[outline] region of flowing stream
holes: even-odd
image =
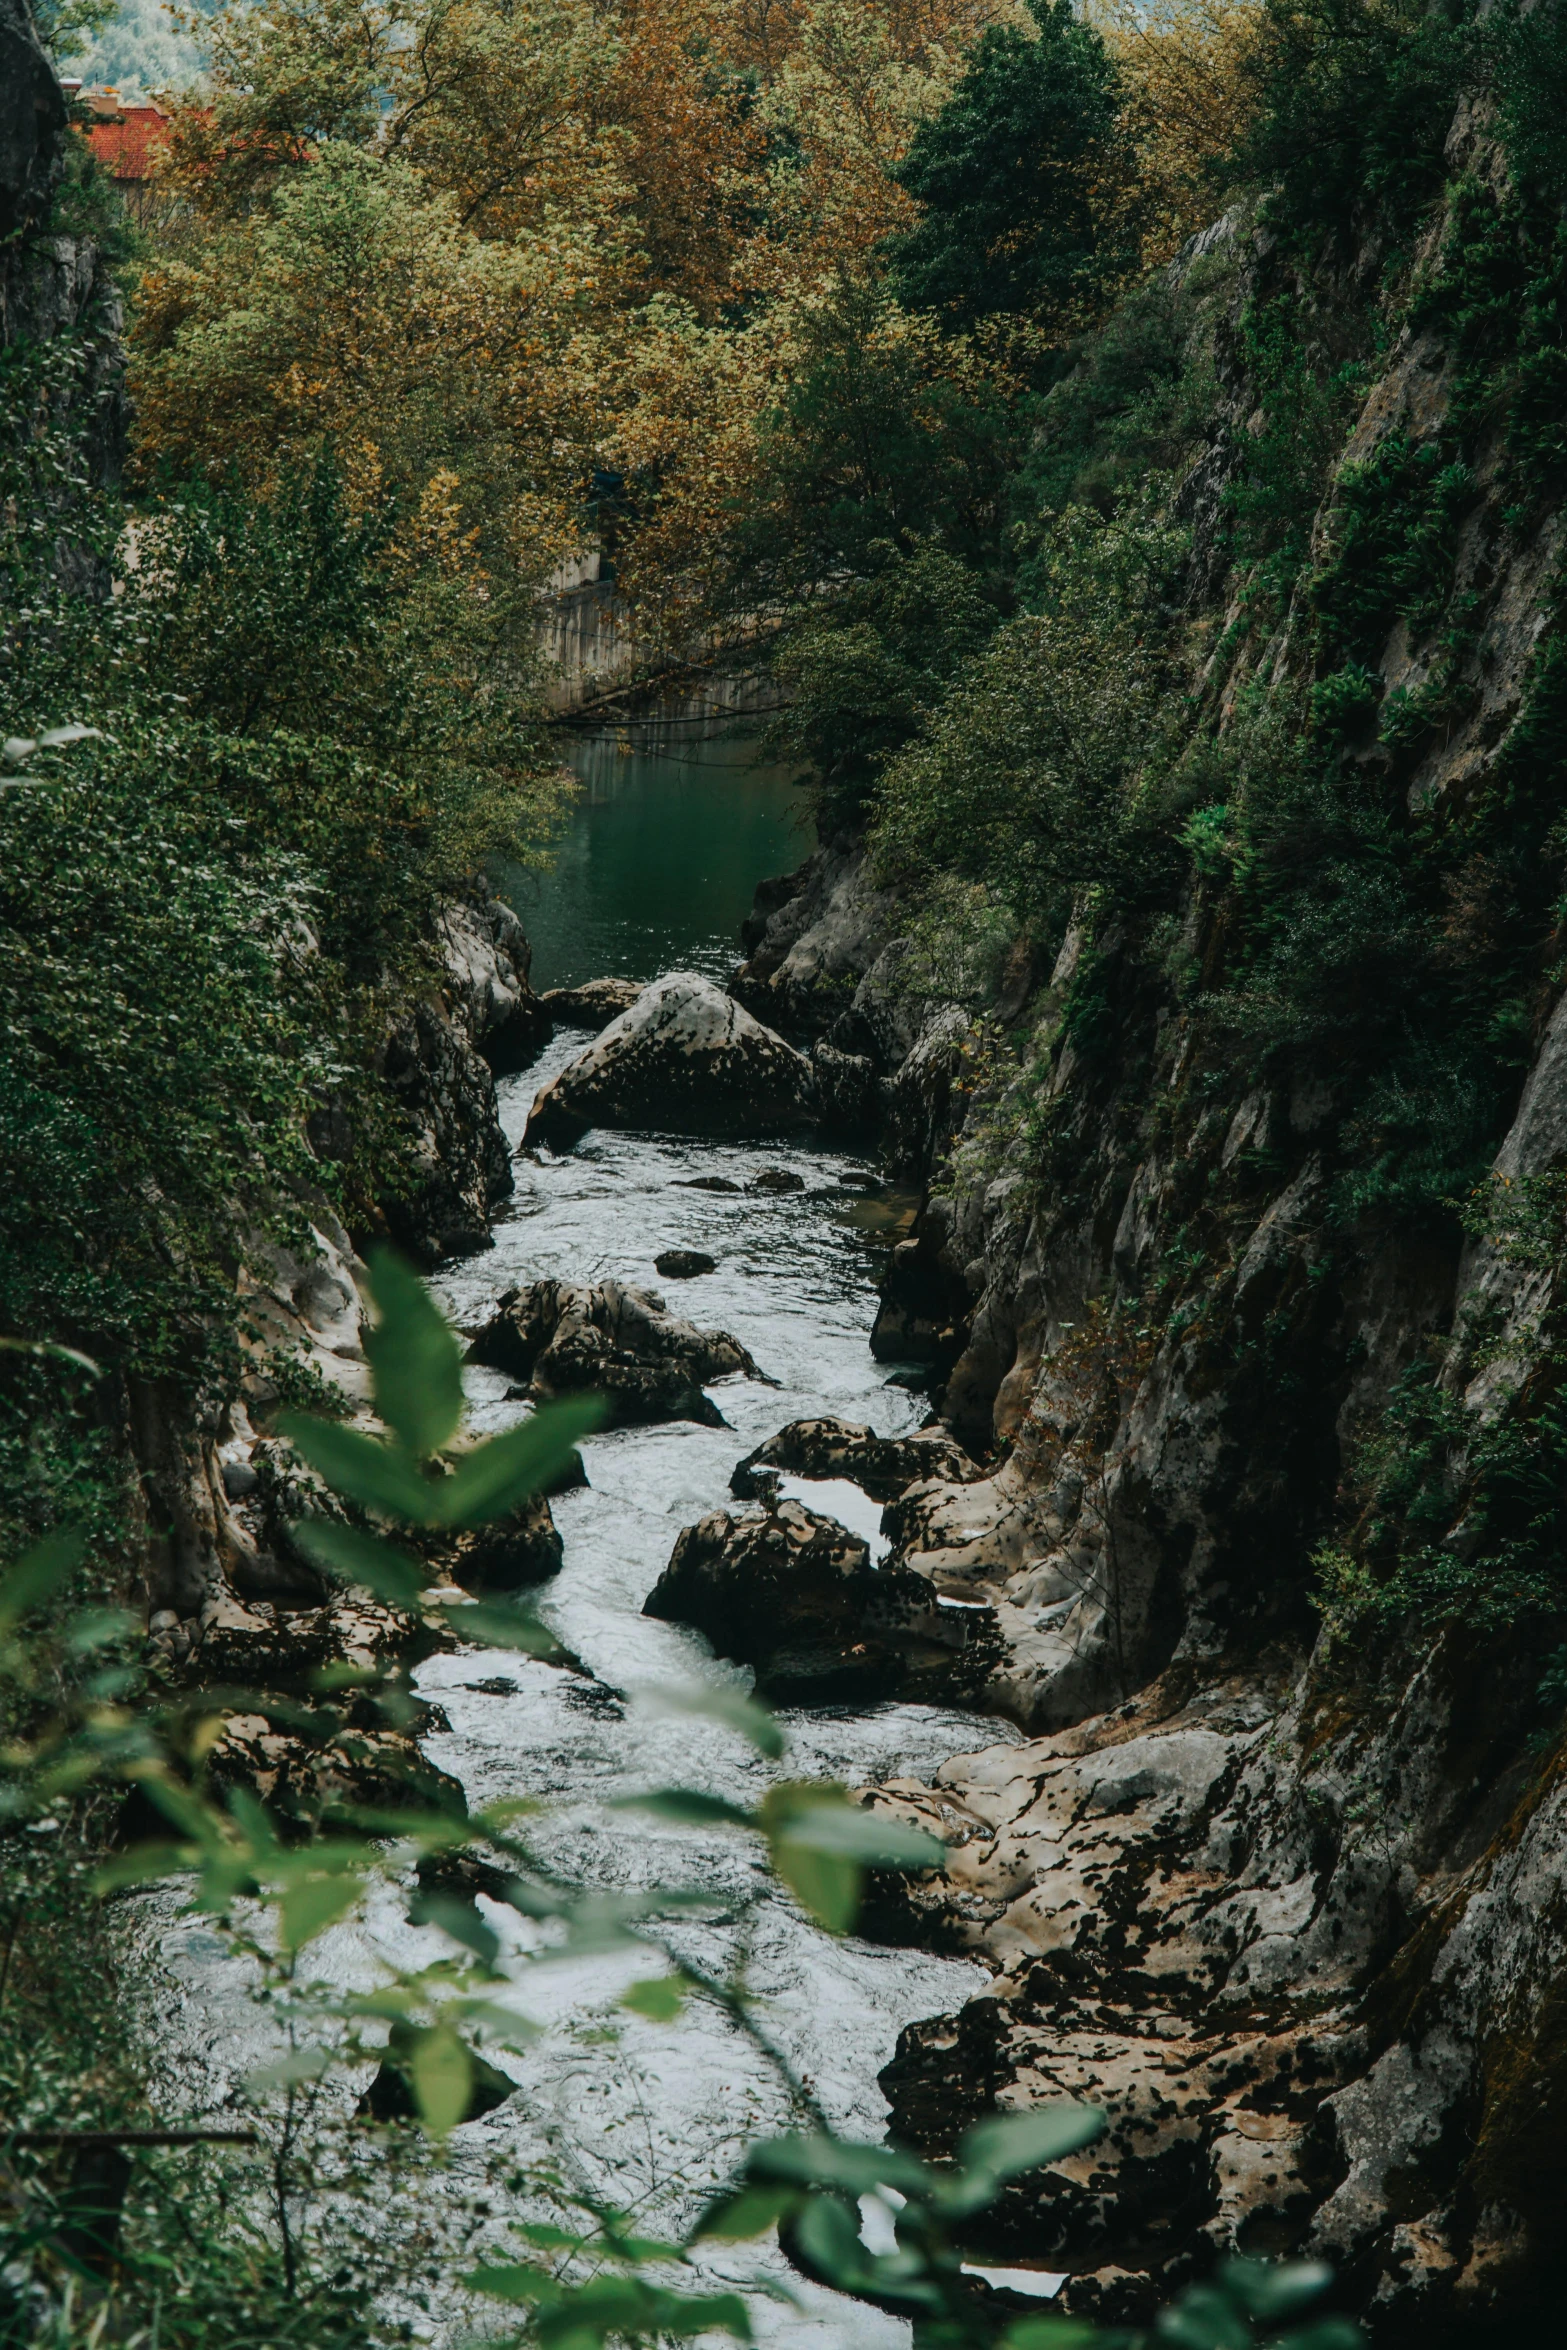
[[[575,1668],[490,1652],[435,1657],[417,1677],[452,1725],[426,1745],[476,1804],[522,1795],[549,1802],[539,1841],[555,1865],[593,1886],[696,1885],[718,1898],[716,1912],[672,1926],[669,1945],[718,1973],[741,1953],[769,2030],[837,2127],[879,2137],[887,2114],[876,2080],[906,2022],[959,2005],[983,1978],[969,1963],[827,1936],[768,1880],[749,1837],[666,1828],[613,1806],[615,1797],[674,1782],[754,1802],[773,1775],[858,1781],[892,1770],[926,1774],[950,1754],[1014,1735],[998,1721],[905,1704],[786,1714],[788,1753],[772,1766],[716,1721],[658,1711],[660,1689],[750,1681],[695,1634],[641,1615],[681,1528],[726,1499],[732,1467],[760,1439],[798,1417],[835,1412],[892,1434],[921,1423],[922,1403],[868,1352],[882,1250],[908,1208],[861,1161],[798,1143],[746,1147],[596,1131],[565,1157],[518,1160],[516,1193],[488,1252],[448,1266],[435,1285],[456,1324],[474,1330],[506,1288],[548,1275],[657,1287],[686,1318],[737,1334],[776,1386],[735,1378],[712,1389],[728,1426],[667,1425],[595,1436],[583,1447],[589,1483],[554,1502],[566,1562],[539,1602]],[[579,2187],[635,2212],[648,2234],[675,2234],[733,2169],[748,2139],[792,2123],[787,2095],[768,2063],[716,2006],[696,1998],[667,2026],[627,2012],[619,1994],[660,1965],[620,1949],[548,1959],[549,1931],[483,1905],[525,1966],[510,2001],[542,2028],[530,2049],[497,2057],[521,2093],[452,2135],[450,2177],[457,2189],[516,2159],[553,2158]],[[735,899],[792,852],[773,778],[732,770],[728,794],[703,789],[694,815],[687,768],[645,759],[610,780],[641,805],[618,839],[591,798],[558,868],[524,916],[540,938],[541,983],[734,959],[732,905],[718,930],[702,896],[654,902],[637,936],[590,936],[592,968],[573,950],[585,880],[611,860],[611,899],[663,815],[666,830],[732,825],[745,838],[708,849]],[[798,2350],[891,2350],[909,2339],[902,2321],[804,2284],[771,2245],[716,2248],[702,2260],[713,2281],[786,2283],[795,2300],[758,2305],[759,2338]],[[235,1971],[201,1930],[180,1923],[162,1936],[162,1959],[183,1984],[213,2061],[231,2069],[257,2039]],[[390,1897],[359,1927],[335,1929],[312,1948],[317,1969],[341,1983],[373,1980],[378,1954],[408,1963],[440,1954],[441,1937],[408,1928]],[[515,1146],[536,1090],[583,1047],[584,1033],[563,1030],[533,1068],[501,1085],[502,1119]],[[503,1375],[470,1369],[470,1420],[486,1432],[518,1418]],[[873,1537],[880,1512],[850,1485],[790,1488]],[[661,1284],[653,1257],[671,1246],[700,1248],[718,1261],[711,1275]],[[782,1193],[746,1189],[763,1167],[788,1169],[804,1188]],[[730,1192],[697,1186],[717,1176],[741,1187]]]

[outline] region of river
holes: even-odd
[[[983,1978],[968,1963],[826,1935],[765,1879],[749,1838],[664,1829],[609,1806],[616,1796],[672,1781],[754,1801],[772,1773],[858,1782],[889,1770],[926,1774],[950,1754],[1013,1735],[998,1722],[906,1704],[787,1714],[788,1755],[773,1767],[716,1723],[658,1714],[646,1694],[699,1682],[745,1686],[750,1676],[712,1656],[703,1638],[640,1613],[682,1527],[722,1501],[740,1455],[790,1420],[831,1411],[894,1433],[920,1424],[922,1405],[868,1350],[882,1249],[903,1208],[862,1161],[797,1141],[754,1147],[595,1131],[567,1156],[519,1159],[516,1192],[486,1252],[445,1267],[435,1287],[457,1326],[475,1330],[507,1287],[548,1275],[660,1287],[687,1318],[734,1332],[776,1385],[733,1379],[712,1390],[728,1426],[673,1425],[609,1432],[583,1446],[589,1484],[554,1503],[566,1559],[539,1606],[580,1671],[490,1652],[433,1658],[417,1677],[452,1725],[426,1745],[476,1803],[526,1794],[552,1806],[541,1839],[555,1863],[593,1885],[700,1884],[730,1906],[675,1937],[705,1967],[723,1971],[749,1935],[748,1977],[774,2035],[838,2127],[879,2137],[887,2114],[876,2080],[906,2022],[959,2005]],[[452,2134],[449,2186],[475,2189],[516,2160],[554,2159],[591,2194],[634,2209],[647,2233],[678,2231],[756,2135],[790,2125],[787,2099],[768,2067],[719,2010],[697,1999],[667,2027],[630,2015],[617,2000],[650,1962],[618,1952],[524,1966],[515,2000],[543,2029],[530,2051],[499,2058],[521,2094]],[[597,750],[558,864],[523,907],[546,983],[734,962],[734,926],[761,874],[803,853],[780,777],[718,760],[620,760],[611,745]],[[902,2321],[805,2285],[769,2244],[704,2254],[712,2278],[788,2285],[795,2302],[759,2301],[758,2339],[794,2350],[894,2350],[909,2339]],[[207,2017],[213,2058],[254,2039],[210,1935],[177,1926],[163,1938],[163,1958]],[[362,1924],[323,1936],[312,1957],[333,1980],[370,1980],[377,1960],[436,1956],[439,1938],[407,1928],[390,1898]],[[501,1117],[515,1147],[535,1093],[587,1040],[562,1030],[535,1066],[500,1086]],[[503,1375],[469,1369],[470,1421],[487,1432],[517,1419]],[[880,1513],[851,1486],[790,1482],[792,1489],[871,1535]],[[669,1246],[701,1248],[717,1270],[693,1281],[660,1285],[652,1259]],[[539,1930],[487,1904],[520,1961],[541,1950]],[[765,1166],[800,1176],[799,1192],[757,1193],[742,1188]],[[679,889],[679,842],[690,842],[702,886]],[[727,1176],[739,1192],[693,1188],[697,1177]]]

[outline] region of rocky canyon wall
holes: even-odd
[[[1431,1550],[1471,1567],[1485,1552],[1477,1461],[1509,1430],[1527,1454],[1556,1379],[1558,1258],[1456,1217],[1345,1210],[1338,1137],[1360,1106],[1330,1061],[1310,1076],[1249,1073],[1195,993],[1166,986],[1114,924],[1075,921],[1051,956],[1020,935],[982,1007],[911,990],[907,920],[851,835],[760,893],[737,990],[753,1011],[859,1071],[898,1166],[925,1184],[918,1226],[892,1259],[877,1343],[929,1363],[942,1417],[984,1463],[981,1477],[917,1482],[887,1512],[895,1563],[992,1612],[1001,1641],[983,1700],[1029,1735],[871,1796],[937,1828],[954,1846],[947,1875],[885,1892],[879,1929],[982,1957],[994,1980],[962,2013],[910,2030],[885,2078],[897,2132],[938,2154],[975,2113],[1065,2094],[1107,2107],[1104,2143],[1008,2195],[997,2244],[1069,2270],[1072,2311],[1136,2319],[1225,2248],[1328,2256],[1383,2344],[1544,2338],[1563,2284],[1558,2208],[1567,2164],[1567,1822],[1561,1704],[1541,1675],[1563,1627],[1546,1606],[1513,1617],[1464,1601],[1406,1613],[1331,1604],[1354,1581],[1370,1471],[1418,1448],[1400,1401],[1416,1390],[1445,1416]],[[1452,564],[1470,623],[1444,680],[1444,718],[1398,787],[1436,823],[1465,808],[1519,745],[1555,623],[1559,509],[1508,514],[1500,431],[1479,426]],[[1338,456],[1314,544],[1331,545],[1344,484],[1451,446],[1465,374],[1458,338],[1411,313],[1375,368]],[[1493,1135],[1495,1185],[1545,1198],[1567,1154],[1567,1010],[1549,945],[1528,992],[1529,1047]],[[1212,539],[1239,435],[1259,398],[1222,334],[1219,403],[1181,495],[1192,528],[1191,608],[1228,627],[1241,607]],[[1185,968],[1223,972],[1225,892],[1194,869],[1178,920]],[[1445,656],[1438,632],[1398,620],[1382,645],[1378,690],[1419,689]],[[1230,327],[1268,279],[1268,245],[1234,217],[1209,236],[1240,245]],[[1240,672],[1283,681],[1305,661],[1298,610]],[[1454,181],[1500,168],[1465,114],[1449,145]],[[1091,1041],[1064,1016],[1090,951],[1099,1013]],[[1422,267],[1454,233],[1451,213],[1427,238]]]

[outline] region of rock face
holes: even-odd
[[[469,899],[447,907],[440,920],[440,940],[449,980],[451,1005],[494,1075],[510,1074],[527,1066],[552,1036],[554,1016],[546,999],[534,994],[530,980],[532,948],[514,911],[479,876]]]
[[[529,1118],[525,1143],[565,1149],[594,1125],[704,1134],[759,1134],[799,1127],[809,1119],[815,1102],[811,1070],[807,1059],[699,973],[675,973],[649,987],[540,1095]]]
[[[514,1188],[510,1151],[499,1120],[493,1075],[524,1066],[551,1033],[551,1022],[528,985],[529,946],[511,909],[491,894],[445,909],[438,941],[447,978],[438,992],[408,1006],[392,1023],[378,1057],[377,1067],[402,1110],[411,1134],[412,1188],[385,1197],[381,1205],[391,1237],[422,1265],[488,1247],[493,1212]]]
[[[601,1030],[634,1005],[645,988],[645,982],[618,978],[603,978],[574,987],[546,990],[539,999],[541,1008],[555,1021],[563,1025]]]
[[[927,1480],[965,1481],[983,1474],[944,1428],[932,1427],[904,1437],[880,1437],[860,1424],[826,1416],[791,1423],[748,1454],[731,1475],[730,1490],[738,1499],[766,1499],[780,1471],[814,1479],[846,1479],[860,1486],[873,1499],[892,1503],[912,1485]]]
[[[1101,2149],[1007,2199],[1005,2237],[1078,2273],[1073,2308],[1129,2313],[1233,2243],[1326,2256],[1375,2299],[1379,2341],[1413,2342],[1460,2310],[1533,2303],[1553,2271],[1552,2198],[1530,2150],[1562,2143],[1563,2109],[1551,2047],[1560,1997],[1560,1887],[1567,1864],[1567,1803],[1551,1762],[1521,1760],[1504,1727],[1520,1696],[1518,1665],[1455,1643],[1420,1667],[1393,1718],[1349,1719],[1301,1674],[1234,1676],[1183,1690],[1173,1678],[1132,1705],[1046,1740],[955,1759],[928,1790],[890,1784],[881,1800],[932,1824],[954,1845],[945,1881],[886,1896],[882,1927],[981,1955],[998,1970],[994,1988],[957,2016],[910,2028],[883,2079],[899,2134],[935,2153],[978,2111],[1058,2094],[1105,2103],[1114,2125]]]
[[[994,1981],[960,2013],[911,2028],[885,2078],[896,2133],[941,2154],[975,2114],[1068,2094],[1104,2102],[1112,2122],[1103,2146],[1007,2193],[1000,2240],[1070,2270],[1068,2309],[1136,2323],[1224,2249],[1329,2257],[1381,2350],[1527,2340],[1555,2329],[1567,2272],[1558,2208],[1567,2123],[1567,1721],[1555,1672],[1561,1613],[1497,1610],[1476,1574],[1469,1620],[1444,1628],[1443,1579],[1509,1565],[1479,1463],[1527,1458],[1560,1489],[1545,1418],[1560,1390],[1564,1251],[1499,1228],[1483,1238],[1386,1200],[1359,1214],[1342,1044],[1262,1068],[1138,940],[1085,912],[1058,943],[1013,939],[987,1010],[987,1035],[1014,1039],[983,1072],[968,1011],[920,998],[897,914],[842,842],[765,894],[739,986],[759,1015],[876,1066],[891,1157],[930,1183],[912,1242],[893,1259],[877,1351],[926,1356],[947,1425],[994,1463],[982,1478],[918,1482],[887,1506],[897,1565],[991,1609],[998,1643],[981,1699],[1032,1734],[879,1794],[953,1840],[947,1878],[884,1889],[878,1925],[986,1960]],[[1498,788],[1553,629],[1560,513],[1504,525],[1499,447],[1482,434],[1452,579],[1474,621],[1443,717],[1378,784],[1440,828]],[[1490,1132],[1498,1201],[1557,1196],[1567,1152],[1567,1005],[1544,949],[1528,980],[1529,1053]],[[1432,325],[1392,343],[1343,455],[1350,470],[1410,446],[1435,459],[1461,369]],[[1221,490],[1256,394],[1235,376],[1191,480],[1194,610],[1222,584]],[[1203,990],[1229,984],[1223,893],[1194,878],[1170,928]],[[1415,1485],[1429,1467],[1406,1538],[1437,1589],[1429,1604],[1381,1605],[1398,1538],[1399,1476]],[[1390,687],[1417,687],[1446,641],[1402,621],[1369,659]],[[1455,122],[1448,163],[1482,174],[1496,164],[1471,113]],[[1278,675],[1306,664],[1287,627],[1265,650]],[[1071,1021],[1088,981],[1097,1022],[1091,1049]],[[1347,1628],[1324,1627],[1320,1606],[1346,1593]],[[1479,928],[1451,949],[1479,971]]]
[[[89,474],[99,484],[117,479],[123,458],[127,409],[123,385],[122,302],[93,239],[50,232],[50,210],[64,169],[68,111],[55,73],[40,48],[25,0],[0,0],[0,350],[21,342],[42,346],[67,333],[75,339],[75,363],[67,395],[73,416],[85,425],[83,442]],[[62,483],[57,495],[61,529],[55,560],[73,586],[108,593],[107,572],[70,534],[71,490]]]
[[[724,1426],[722,1414],[703,1390],[710,1382],[739,1373],[755,1378],[762,1375],[746,1348],[725,1332],[700,1330],[669,1313],[662,1296],[609,1282],[593,1285],[543,1281],[504,1294],[490,1323],[472,1340],[471,1359],[512,1375],[537,1401],[593,1389],[610,1399],[612,1424],[627,1425],[686,1418],[709,1426]]]
[[[983,1681],[990,1656],[988,1611],[945,1607],[925,1578],[904,1569],[874,1570],[866,1543],[833,1520],[788,1500],[755,1508],[712,1513],[681,1534],[668,1566],[645,1603],[644,1614],[693,1626],[705,1634],[719,1653],[756,1669],[758,1691],[780,1704],[874,1702],[899,1695],[936,1703],[960,1703]]]

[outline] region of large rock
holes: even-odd
[[[435,1574],[442,1574],[475,1596],[520,1592],[554,1577],[563,1563],[563,1546],[546,1494],[535,1492],[495,1522],[422,1543],[423,1553]]]
[[[686,1418],[711,1427],[726,1424],[704,1389],[709,1382],[738,1373],[762,1377],[750,1353],[727,1332],[701,1330],[669,1313],[661,1296],[608,1281],[592,1285],[546,1280],[504,1294],[492,1319],[472,1342],[471,1359],[512,1375],[537,1401],[585,1391],[599,1391],[610,1400],[612,1424],[625,1425]]]
[[[871,1702],[895,1696],[961,1704],[983,1682],[993,1662],[989,1609],[948,1605],[919,1574],[905,1568],[874,1569],[866,1543],[832,1519],[788,1500],[735,1511],[715,1511],[681,1534],[666,1570],[643,1606],[645,1615],[690,1625],[704,1633],[719,1653],[755,1668],[758,1690],[775,1702],[797,1704]]]
[[[539,1000],[542,1008],[556,1022],[564,1026],[579,1026],[600,1031],[634,1005],[644,990],[646,982],[621,978],[602,978],[573,987],[562,987],[545,991]]]
[[[760,1134],[798,1127],[814,1113],[815,1091],[810,1063],[781,1037],[764,1027],[711,981],[694,972],[673,973],[651,986],[540,1094],[528,1121],[525,1143],[567,1147],[593,1126],[649,1128],[706,1134]]]
[[[872,1498],[890,1504],[915,1483],[933,1479],[959,1484],[983,1475],[944,1428],[932,1427],[903,1437],[880,1437],[866,1426],[824,1415],[792,1423],[755,1448],[733,1471],[729,1489],[738,1499],[765,1499],[782,1472],[813,1479],[846,1479],[860,1486]]]
[[[530,981],[532,947],[514,910],[488,887],[482,876],[475,879],[469,899],[448,905],[438,922],[438,939],[446,969],[451,1000],[476,1047],[495,1075],[510,1073],[527,1066],[553,1034],[553,1017],[548,1001],[535,994]]]

